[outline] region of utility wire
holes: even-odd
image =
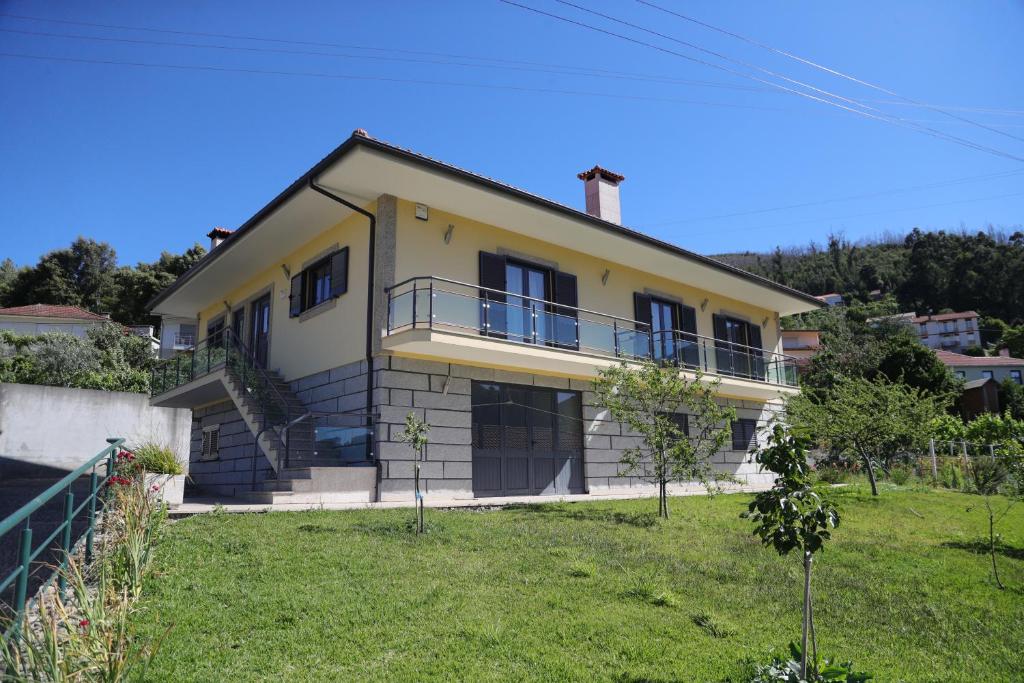
[[[263,42],[271,43],[398,53],[452,59],[466,59],[504,64],[571,70],[582,75],[603,75],[660,81],[691,85],[748,91],[767,90],[752,86],[732,84],[723,82],[677,79],[671,77],[605,69],[596,67],[559,64],[470,55],[337,43],[295,40],[271,37],[176,30],[134,25],[106,24],[92,22],[36,17],[23,15],[0,13],[0,17],[14,18],[19,20],[82,26],[105,29],[149,32],[165,34]],[[28,32],[5,29],[9,32]]]
[[[760,214],[805,207],[884,196],[895,194],[962,184],[984,180],[996,179],[1024,174],[1024,169],[1012,171],[1000,172],[960,178],[920,185],[879,191],[868,193],[808,202],[708,216],[687,219],[656,222],[646,224],[650,226],[674,225]]]
[[[497,0],[505,4],[607,35],[668,54],[767,85],[773,88],[819,102],[872,119],[912,128],[928,135],[1001,157],[1024,162],[1024,158],[1002,150],[990,147],[917,124],[905,122],[898,118],[886,114],[876,115],[868,111],[847,106],[841,103],[769,81],[753,75],[701,59],[667,48],[566,17],[542,10],[510,0]],[[611,17],[611,20],[657,35],[665,37],[661,34]],[[667,39],[683,42],[676,39],[666,37]],[[591,10],[584,10],[592,13],[599,14]]]
[[[545,88],[452,81],[415,79],[406,78],[315,72],[291,71],[205,65],[188,65],[129,61],[121,60],[78,58],[16,53],[0,52],[0,58],[13,58],[46,61],[153,68],[171,70],[189,70],[226,73],[237,73],[280,76],[294,76],[332,79],[382,82],[523,92],[593,97],[639,101],[651,101],[704,106],[774,111],[775,109],[753,105],[670,98],[589,91]]]
[[[0,28],[0,32],[29,36],[46,37],[162,47],[174,47],[257,53],[263,53],[371,60],[392,62],[413,63],[488,69],[497,69],[611,79],[686,85],[696,85],[702,87],[730,88],[729,84],[723,84],[638,74],[632,75],[608,73],[589,73],[578,71],[576,67],[552,68],[536,66],[521,66],[498,64],[472,63],[410,57],[400,57],[274,48],[214,44],[188,43],[116,37],[96,36]],[[743,86],[743,90],[754,90]]]
[[[934,105],[929,105],[899,94],[889,89],[855,77],[778,48],[773,47],[748,37],[715,26],[661,6],[647,0],[635,0],[639,3],[683,20],[688,21],[748,43],[835,76],[875,90],[909,103],[926,108],[962,122],[1023,142],[1024,138],[1019,137],[992,127],[952,113]]]

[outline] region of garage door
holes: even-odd
[[[474,382],[472,391],[473,409],[473,486],[475,496],[522,495],[548,495],[584,492],[582,469],[583,452],[582,443],[581,400],[579,392],[488,382]]]

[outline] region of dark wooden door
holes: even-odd
[[[268,293],[252,304],[251,310],[252,330],[250,339],[251,351],[256,362],[265,368],[268,360],[270,329],[270,297]]]
[[[505,495],[550,495],[583,492],[581,400],[578,392],[487,382],[473,382],[473,494],[479,497]]]

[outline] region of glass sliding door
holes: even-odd
[[[548,314],[544,302],[549,299],[549,270],[511,261],[506,264],[506,273],[507,339],[528,343],[545,343],[550,341]]]

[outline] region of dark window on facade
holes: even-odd
[[[696,314],[694,308],[675,301],[671,301],[635,291],[634,296],[634,318],[642,325],[634,340],[634,355],[641,357],[650,357],[657,361],[692,367],[699,366],[699,351],[697,341]]]
[[[722,374],[733,375],[755,379],[764,379],[766,367],[764,359],[760,326],[752,323],[727,316],[715,314],[713,318],[715,338],[717,371]]]
[[[225,319],[223,315],[221,317],[209,322],[207,326],[207,343],[216,346],[220,346],[223,342],[225,323]]]
[[[755,444],[755,439],[757,423],[755,419],[738,419],[732,423],[732,450],[748,452]]]
[[[1022,384],[1022,372],[1019,370],[1010,370],[1010,376],[1013,381],[1018,384]]]
[[[202,435],[201,459],[216,459],[219,454],[219,425],[203,428]]]
[[[988,379],[992,379],[994,376],[993,371],[989,370],[983,370],[981,374],[983,378]]]
[[[689,426],[688,415],[683,413],[663,413],[663,415],[675,423],[675,424],[685,436],[690,437]]]
[[[347,291],[349,249],[346,247],[323,258],[292,277],[291,284],[289,313],[290,317],[296,317],[304,312],[333,298],[339,297]]]

